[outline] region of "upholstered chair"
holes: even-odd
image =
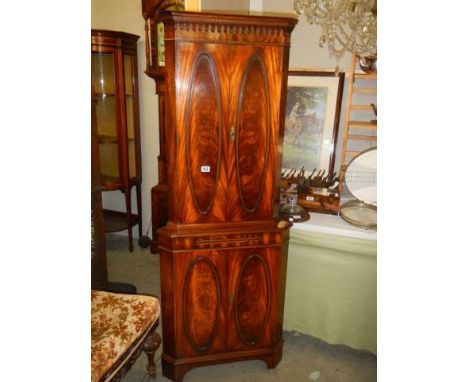
[[[151,296],[135,294],[121,294],[91,290],[91,335],[92,345],[91,358],[91,382],[97,382],[120,381],[138,358],[142,351],[146,352],[148,359],[147,372],[150,377],[155,378],[156,374],[155,354],[161,343],[161,338],[156,331],[159,321],[160,303],[158,298]]]

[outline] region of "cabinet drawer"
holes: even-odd
[[[285,239],[285,235],[288,235],[288,232],[279,232],[265,232],[231,233],[233,234],[210,232],[210,233],[194,235],[184,235],[178,234],[171,237],[160,232],[159,239],[159,247],[171,252],[182,252],[189,251],[246,248],[254,247],[263,248],[261,247],[281,246]]]

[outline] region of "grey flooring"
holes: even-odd
[[[369,352],[355,350],[345,346],[331,345],[313,337],[299,333],[284,331],[283,336],[284,340],[283,357],[277,368],[268,370],[262,361],[248,361],[195,368],[188,372],[184,378],[184,382],[213,382],[218,381],[235,382],[293,382],[308,381],[331,382],[366,382],[377,381],[377,357]],[[136,286],[139,292],[160,295],[159,266],[159,256],[151,254],[149,248],[141,249],[135,241],[135,248],[133,253],[128,252],[127,237],[115,234],[107,235],[107,251],[108,273],[110,281],[130,283]],[[125,377],[124,382],[139,382],[148,381],[161,382],[170,380],[162,376],[160,362],[162,346],[157,354],[158,369],[157,378],[152,380],[147,377],[145,369],[146,365],[146,357],[144,353]]]

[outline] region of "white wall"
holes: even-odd
[[[146,66],[144,34],[144,20],[141,14],[141,0],[91,0],[92,11],[91,24],[92,28],[122,31],[135,34],[140,36],[138,43],[138,61],[140,116],[142,163],[142,193],[143,215],[143,228],[144,234],[151,220],[151,188],[158,183],[157,158],[159,151],[158,120],[158,109],[154,81],[143,73]],[[335,66],[334,60],[330,59],[326,48],[320,48],[317,43],[320,36],[320,27],[310,25],[302,15],[292,35],[290,59],[290,68],[308,68],[333,70]],[[201,9],[246,10],[280,13],[296,16],[293,7],[293,0],[229,0],[197,0],[190,0],[193,4],[197,5],[201,4]],[[125,207],[123,195],[119,191],[103,193],[103,207],[124,211]],[[348,69],[351,55],[347,54],[343,58],[340,64],[341,70]],[[341,133],[338,138],[335,168],[338,168],[341,149]],[[136,199],[133,194],[133,208],[136,212]],[[346,98],[346,83],[343,101],[343,106]],[[134,235],[138,234],[135,226]]]
[[[250,2],[249,7],[250,11],[255,11],[253,12],[262,11],[263,9],[263,1],[265,0],[250,0]]]
[[[201,7],[202,11],[207,10],[216,10],[229,11],[236,10],[247,11],[249,8],[249,0],[235,0],[237,1],[229,0],[201,0]]]

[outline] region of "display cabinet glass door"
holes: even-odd
[[[116,182],[120,179],[119,166],[118,134],[117,125],[117,109],[114,77],[115,79],[114,57],[114,53],[102,53],[100,54],[92,54],[94,79],[93,80],[95,94],[97,101],[96,109],[98,136],[100,145],[99,149],[100,157],[101,175],[103,183]]]

